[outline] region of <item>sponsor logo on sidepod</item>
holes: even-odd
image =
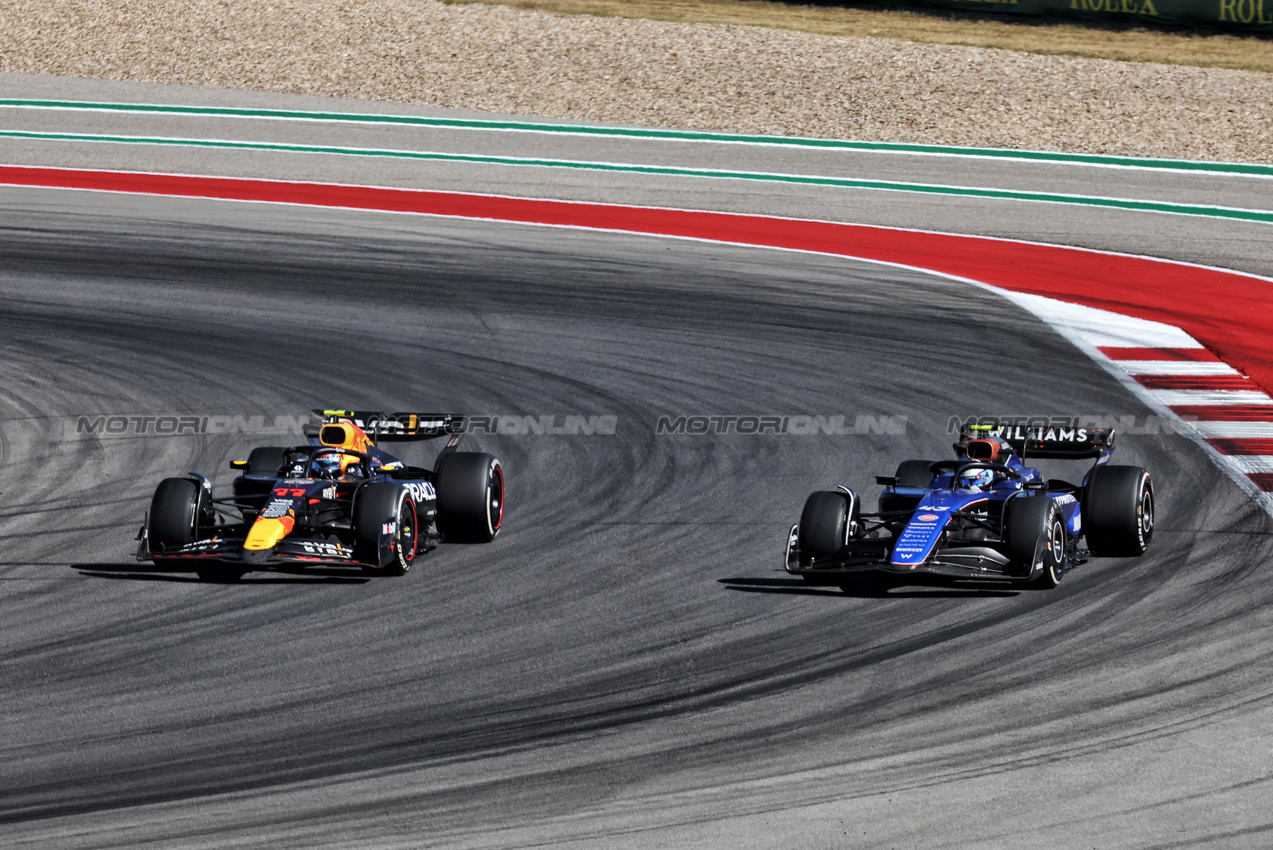
[[[428,482],[410,482],[403,485],[411,494],[414,501],[418,503],[428,501],[433,501],[436,497],[436,492],[432,484]]]

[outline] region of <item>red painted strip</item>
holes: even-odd
[[[1273,455],[1273,438],[1215,438],[1207,441],[1221,453],[1227,455]]]
[[[1220,360],[1214,353],[1205,348],[1193,348],[1189,349],[1171,348],[1103,347],[1099,347],[1100,351],[1113,360],[1152,361],[1173,361],[1212,362]]]
[[[1263,473],[1248,473],[1248,477],[1262,490],[1268,492],[1273,491],[1273,473],[1261,472]]]
[[[1205,375],[1201,376],[1181,375],[1136,375],[1134,380],[1149,389],[1170,390],[1220,390],[1224,391],[1255,390],[1260,389],[1246,377],[1238,375]]]
[[[1273,388],[1273,360],[1267,342],[1273,337],[1273,287],[1268,280],[1234,272],[1199,268],[1163,260],[1101,253],[1083,249],[965,236],[750,215],[485,196],[453,193],[276,181],[11,166],[0,166],[0,183],[158,195],[197,197],[414,213],[635,232],[810,251],[916,267],[1021,292],[1037,294],[1179,326],[1268,391]]]
[[[1268,405],[1181,405],[1170,408],[1185,421],[1248,421],[1273,422],[1273,398]]]

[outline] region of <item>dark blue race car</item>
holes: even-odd
[[[233,481],[233,496],[214,498],[210,479],[197,473],[161,480],[138,535],[137,560],[151,560],[160,568],[193,569],[203,580],[236,581],[248,571],[281,567],[354,567],[369,575],[404,575],[418,557],[444,543],[490,543],[503,524],[504,474],[499,460],[491,454],[455,450],[465,428],[464,416],[448,414],[363,412],[342,410],[314,410],[322,422],[304,427],[307,445],[258,447],[230,466],[243,473]],[[408,465],[382,449],[380,442],[428,440],[446,438],[430,469]]]
[[[1154,525],[1154,492],[1149,474],[1141,467],[1110,465],[1114,442],[1113,429],[1075,428],[1029,429],[1017,426],[970,425],[961,431],[953,460],[904,460],[893,476],[875,478],[885,489],[879,494],[877,512],[863,513],[859,494],[847,487],[811,493],[788,538],[785,569],[813,583],[879,589],[925,577],[998,580],[1054,588],[1066,571],[1094,556],[1126,557],[1142,555],[1151,543]],[[1027,459],[1095,460],[1079,484],[1044,477],[1040,470],[1026,465]]]

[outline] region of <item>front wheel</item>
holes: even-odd
[[[382,575],[401,576],[410,570],[418,551],[418,517],[415,503],[406,487],[395,483],[375,483],[367,485],[358,495],[355,510],[355,555],[367,571]],[[387,541],[387,548],[381,545]]]
[[[816,491],[809,496],[802,511],[798,529],[798,546],[801,565],[808,566],[828,559],[845,546],[856,529],[860,509],[856,497],[839,491]]]
[[[1053,500],[1043,496],[1014,498],[1006,505],[1004,515],[1004,540],[1006,552],[1012,563],[1010,569],[1018,576],[1038,575],[1032,582],[1034,586],[1046,589],[1055,588],[1060,582],[1064,571],[1067,540],[1063,516]]]
[[[210,500],[204,488],[194,480],[183,478],[168,478],[161,481],[153,495],[147,519],[147,540],[151,551],[180,548],[201,539],[201,532],[212,523]],[[169,564],[170,560],[158,555],[153,560],[158,564]]]

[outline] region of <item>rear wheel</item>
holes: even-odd
[[[898,486],[905,487],[916,487],[927,488],[934,476],[930,466],[931,461],[919,459],[912,459],[901,462],[898,467],[895,476],[898,480]]]
[[[277,474],[284,462],[284,454],[286,450],[284,447],[259,447],[252,450],[249,455],[247,473],[252,474],[273,476]]]
[[[933,479],[933,473],[930,467],[930,461],[921,459],[910,459],[900,463],[895,473],[898,487],[909,488],[927,488]],[[878,500],[878,510],[882,513],[905,512],[914,509],[919,503],[919,498],[909,495],[898,494],[892,487],[881,494]]]
[[[437,527],[447,543],[487,543],[494,539],[501,527],[504,508],[504,478],[500,462],[493,455],[474,452],[456,452],[447,457],[437,473]]]
[[[1032,583],[1040,588],[1052,588],[1058,585],[1063,575],[1066,543],[1066,532],[1062,514],[1051,497],[1017,497],[1007,503],[1004,513],[1004,540],[1006,553],[1012,562],[1010,569],[1014,574],[1024,577],[1037,572],[1037,576]]]
[[[1093,468],[1084,491],[1082,518],[1088,547],[1093,555],[1113,557],[1133,557],[1143,555],[1152,541],[1154,525],[1154,493],[1149,474],[1142,468],[1131,466],[1107,466]]]
[[[265,503],[284,462],[286,448],[267,446],[253,449],[249,454],[245,474],[234,479],[233,484],[236,506],[241,513],[245,522],[252,523]]]

